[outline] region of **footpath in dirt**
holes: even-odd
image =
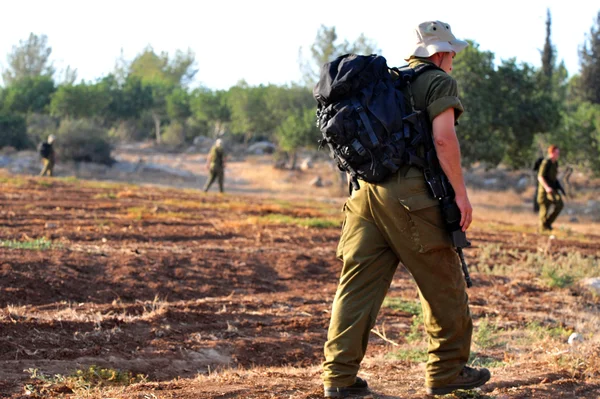
[[[340,208],[343,200],[277,200],[258,197],[63,179],[3,177],[0,184],[0,397],[9,398],[218,398],[321,398],[319,366],[340,266],[334,255],[342,219]],[[505,228],[490,232],[482,222],[469,233],[475,247],[466,251],[475,285],[469,292],[472,313],[478,330],[472,363],[492,368],[493,380],[481,390],[448,397],[477,398],[597,398],[600,394],[600,345],[593,339],[577,350],[565,342],[570,333],[585,324],[588,333],[600,325],[596,298],[573,285],[555,289],[542,281],[536,271],[525,267],[509,273],[492,272],[510,261],[535,267],[534,257],[575,255],[586,261],[598,262],[600,235],[543,237],[534,232]],[[361,372],[381,398],[424,398],[423,358],[426,345],[419,323],[418,296],[410,275],[400,266],[370,340],[368,354]],[[131,378],[124,385],[108,379],[98,382],[73,377],[92,366],[127,372]]]

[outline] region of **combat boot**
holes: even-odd
[[[485,368],[477,369],[466,366],[465,365],[454,381],[442,387],[427,387],[426,389],[428,394],[433,395],[443,395],[448,394],[456,390],[464,389],[465,390],[472,389],[484,385],[491,377],[489,370]]]
[[[366,381],[358,377],[357,376],[355,382],[351,386],[343,387],[324,387],[324,396],[327,398],[373,398],[372,392],[368,389],[368,385]]]

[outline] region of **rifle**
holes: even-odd
[[[413,113],[404,118],[404,121],[412,125],[416,134],[412,143],[422,142],[424,146],[425,156],[423,170],[424,176],[429,188],[430,193],[439,201],[446,228],[450,235],[452,245],[460,258],[461,264],[467,287],[471,288],[472,282],[462,249],[470,246],[471,244],[462,230],[460,225],[461,213],[455,201],[455,193],[447,177],[440,166],[433,140],[433,137],[426,114],[419,110],[415,110],[413,105]]]

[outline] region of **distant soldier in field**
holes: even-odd
[[[204,187],[204,191],[207,192],[210,187],[215,180],[218,179],[219,189],[222,194],[224,192],[223,185],[224,181],[225,153],[223,148],[221,139],[217,139],[214,145],[210,150],[207,160],[206,167],[209,171],[209,177],[205,186]]]
[[[46,141],[41,143],[39,147],[39,153],[42,159],[43,167],[40,173],[40,176],[45,176],[46,174],[51,177],[53,174],[53,169],[56,161],[56,157],[54,149],[53,144],[56,138],[55,136],[51,134]]]
[[[556,219],[563,208],[564,204],[559,191],[564,191],[558,179],[558,160],[560,153],[559,149],[555,144],[548,147],[548,156],[544,159],[540,165],[537,178],[539,183],[537,193],[537,202],[539,206],[539,222],[541,231],[552,231],[552,224]]]

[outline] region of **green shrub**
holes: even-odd
[[[32,146],[32,143],[28,139],[25,119],[21,115],[1,113],[0,116],[0,148],[7,146],[11,146],[19,150]]]
[[[33,113],[28,115],[26,120],[27,130],[27,136],[32,143],[37,144],[46,140],[49,135],[56,134],[58,127],[58,121],[54,118],[48,115]]]
[[[115,161],[111,157],[111,146],[107,131],[90,121],[85,119],[75,120],[66,119],[62,121],[57,132],[57,140],[55,146],[60,159],[65,160],[70,160],[78,162],[92,162],[110,165]]]
[[[167,145],[176,147],[185,144],[186,140],[186,130],[185,126],[178,122],[173,122],[167,126],[161,136],[163,143]]]

